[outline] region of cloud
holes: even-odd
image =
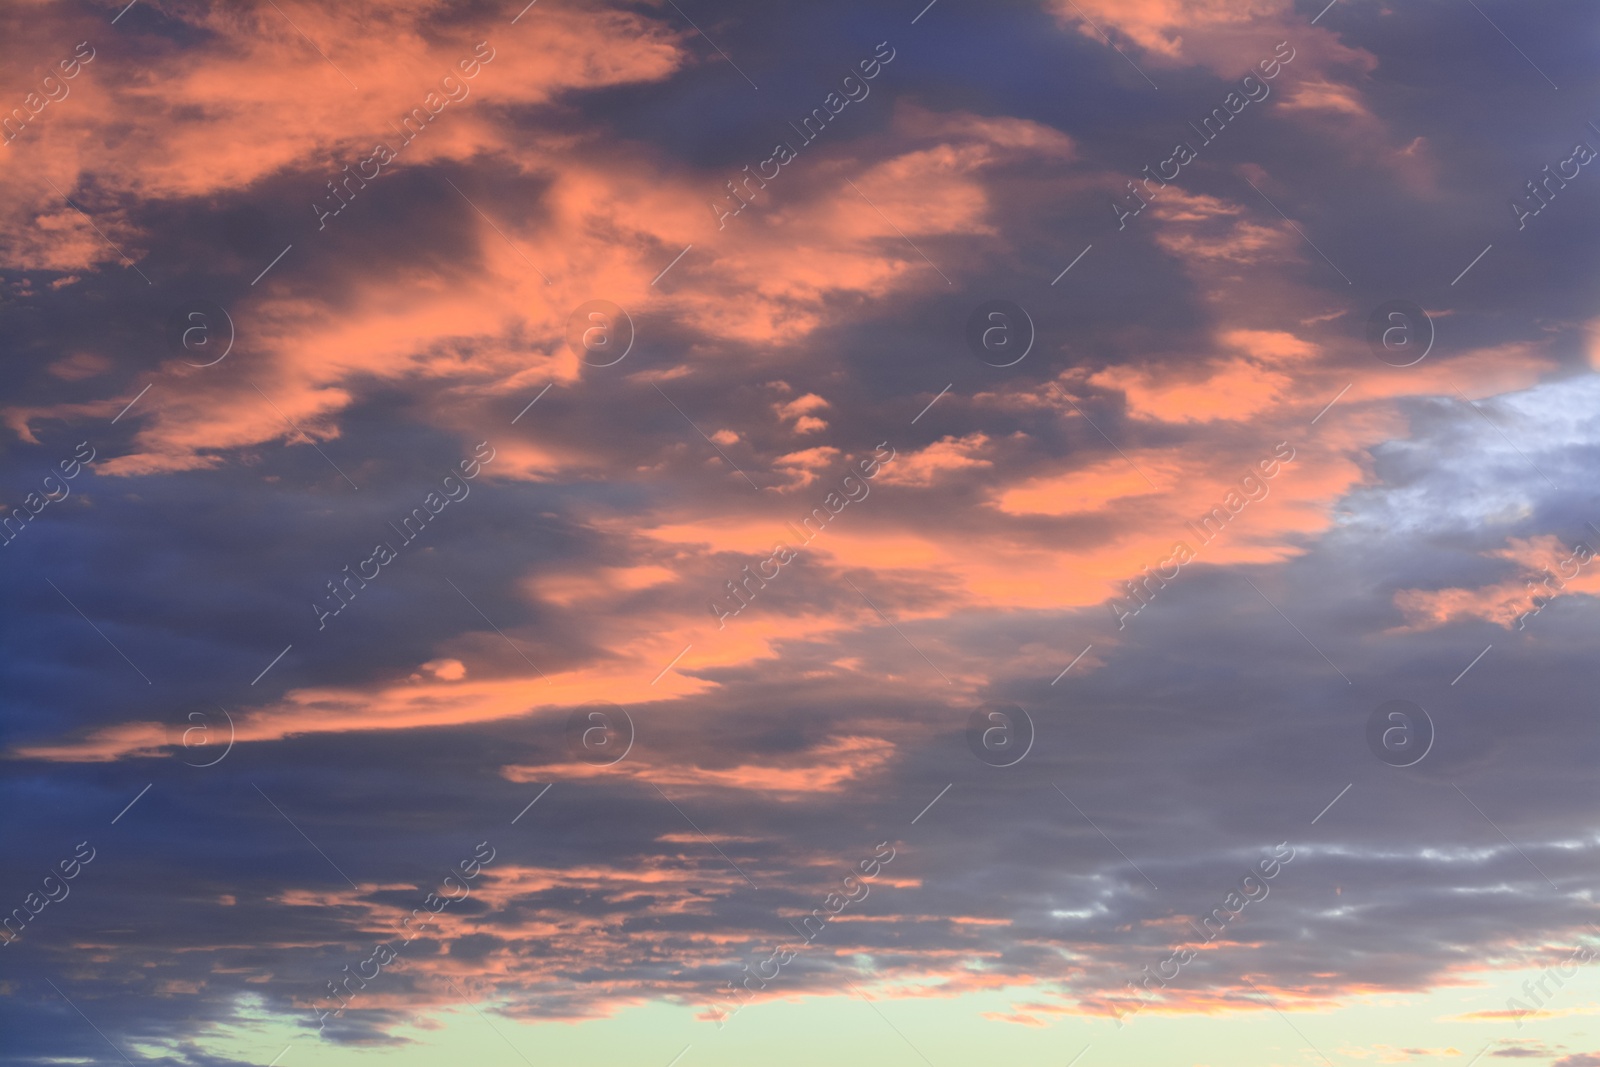
[[[1464,1018],[1502,1026],[1500,974],[1561,959],[1588,935],[1594,586],[1584,569],[1519,630],[1526,581],[1589,535],[1586,485],[1600,445],[1590,269],[1569,231],[1508,229],[1501,202],[1526,179],[1546,89],[1518,61],[1472,12],[1391,13],[1343,4],[1312,28],[1304,4],[1150,2],[927,13],[862,101],[721,227],[713,200],[879,33],[853,8],[711,7],[694,18],[761,88],[667,6],[500,9],[446,3],[238,8],[143,1],[119,21],[28,5],[0,28],[15,70],[90,36],[98,57],[6,150],[0,230],[10,374],[0,396],[8,436],[6,748],[17,905],[67,843],[91,837],[103,856],[6,951],[21,959],[0,1016],[20,1064],[104,1055],[42,973],[130,1052],[202,1064],[276,1016],[307,1026],[329,980],[370,953],[478,840],[501,850],[482,881],[327,1031],[376,1053],[410,1042],[467,996],[523,1021],[601,1019],[652,1001],[704,1011],[883,843],[898,850],[861,902],[837,918],[761,998],[835,996],[842,974],[894,999],[984,994],[987,1017],[1025,1027],[1093,1022],[1128,1005],[1127,983],[1183,945],[1266,848],[1292,841],[1297,859],[1143,1011],[1175,1017],[1339,1010],[1442,989],[1478,996]],[[1280,39],[1299,50],[1267,100],[1120,229],[1106,201]],[[496,58],[321,230],[311,202],[482,39]],[[482,440],[497,451],[464,498],[322,626],[313,606]],[[1028,359],[1005,369],[974,359],[961,334],[971,310],[994,298],[1023,304],[1037,329]],[[1377,361],[1364,333],[1373,307],[1404,297],[1429,309],[1438,344],[1411,368]],[[1390,698],[1428,707],[1436,745],[1416,768],[1382,766],[1361,731]],[[168,317],[198,295],[227,306],[238,336],[228,360],[202,369],[168,345]],[[1028,710],[1036,743],[1014,769],[974,759],[971,716],[994,702]],[[601,700],[630,715],[634,744],[622,761],[599,767],[574,750],[572,714]],[[895,457],[814,537],[796,529],[882,441]],[[578,308],[603,299],[627,311],[599,327],[635,345],[607,367],[572,336]],[[1195,554],[1126,621],[1107,608],[1182,543]],[[23,516],[83,439],[99,451],[62,500]],[[1577,21],[1565,7],[1519,26],[1539,60]],[[1453,1053],[1426,1035],[1360,1046],[1383,1063]],[[1551,1026],[1585,1009],[1577,997],[1540,1013]],[[1151,91],[1084,16],[1162,86]]]

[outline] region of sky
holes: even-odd
[[[1584,0],[817,0],[805,2],[515,0],[12,0],[0,7],[0,672],[0,1065],[651,1067],[1018,1064],[1024,1067],[1334,1067],[1402,1063],[1600,1067],[1596,663],[1600,624],[1600,245],[1600,19]]]

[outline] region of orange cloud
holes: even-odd
[[[693,789],[731,789],[758,792],[786,800],[798,799],[806,794],[836,792],[841,786],[876,773],[890,762],[896,747],[880,737],[838,737],[805,753],[805,760],[774,764],[749,763],[725,768],[685,767],[676,763],[653,764],[646,758],[597,770],[613,773],[630,773],[655,784],[687,787]],[[586,764],[555,764],[534,766],[506,766],[501,773],[510,780],[520,782],[546,782],[571,777],[589,777],[597,771]]]
[[[1592,564],[1593,549],[1585,545],[1586,552],[1575,552],[1552,534],[1526,538],[1509,538],[1505,547],[1487,554],[1517,564],[1521,572],[1517,577],[1473,588],[1454,587],[1435,590],[1407,589],[1395,593],[1395,603],[1406,617],[1408,630],[1432,629],[1457,620],[1478,618],[1497,623],[1511,630],[1522,629],[1528,618],[1558,596],[1575,594],[1600,595],[1600,569]]]

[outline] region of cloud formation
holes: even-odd
[[[30,918],[0,952],[6,1065],[105,1057],[102,1038],[156,1063],[244,1063],[238,1040],[280,1026],[310,1041],[329,979],[361,964],[480,841],[496,861],[320,1033],[331,1053],[413,1045],[467,1001],[532,1027],[670,1006],[707,1032],[730,982],[743,983],[881,842],[897,858],[791,962],[743,987],[757,1006],[812,1005],[864,988],[895,1010],[934,1000],[1006,1032],[1153,1027],[1363,1011],[1386,998],[1458,998],[1405,1038],[1364,1029],[1335,1055],[1407,1063],[1471,1050],[1584,1067],[1582,984],[1551,988],[1523,1015],[1506,1001],[1594,936],[1593,684],[1600,511],[1584,487],[1600,448],[1592,247],[1573,236],[1595,194],[1577,179],[1523,232],[1504,211],[1573,125],[1552,99],[1588,99],[1579,9],[1151,0],[900,8],[461,3],[241,4],[146,0],[127,8],[18,5],[0,14],[1,99],[24,109],[0,148],[0,252],[8,359],[0,575],[9,597],[4,754],[15,876],[0,885]],[[1427,712],[1431,748],[1418,764],[1392,766],[1368,720],[1394,699]],[[1189,129],[1269,55],[1295,55],[1214,139]],[[731,218],[707,208],[777,137],[804,142]],[[98,853],[60,902],[28,905],[48,868],[87,837]],[[1227,904],[1244,870],[1281,842],[1296,855],[1259,898]],[[1138,178],[1178,138],[1206,142],[1175,178]],[[1410,364],[1386,346],[1389,301],[1406,302]],[[982,347],[996,326],[1030,347],[1003,368]],[[1206,1049],[1210,1062],[1275,1063],[1275,1051]],[[824,135],[790,127],[821,105]]]

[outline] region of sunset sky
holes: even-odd
[[[1407,1063],[1600,1067],[1600,659],[1600,12],[1587,0],[534,0],[7,0],[0,9],[0,579],[5,595],[0,753],[0,1065],[802,1067],[1316,1067]]]

